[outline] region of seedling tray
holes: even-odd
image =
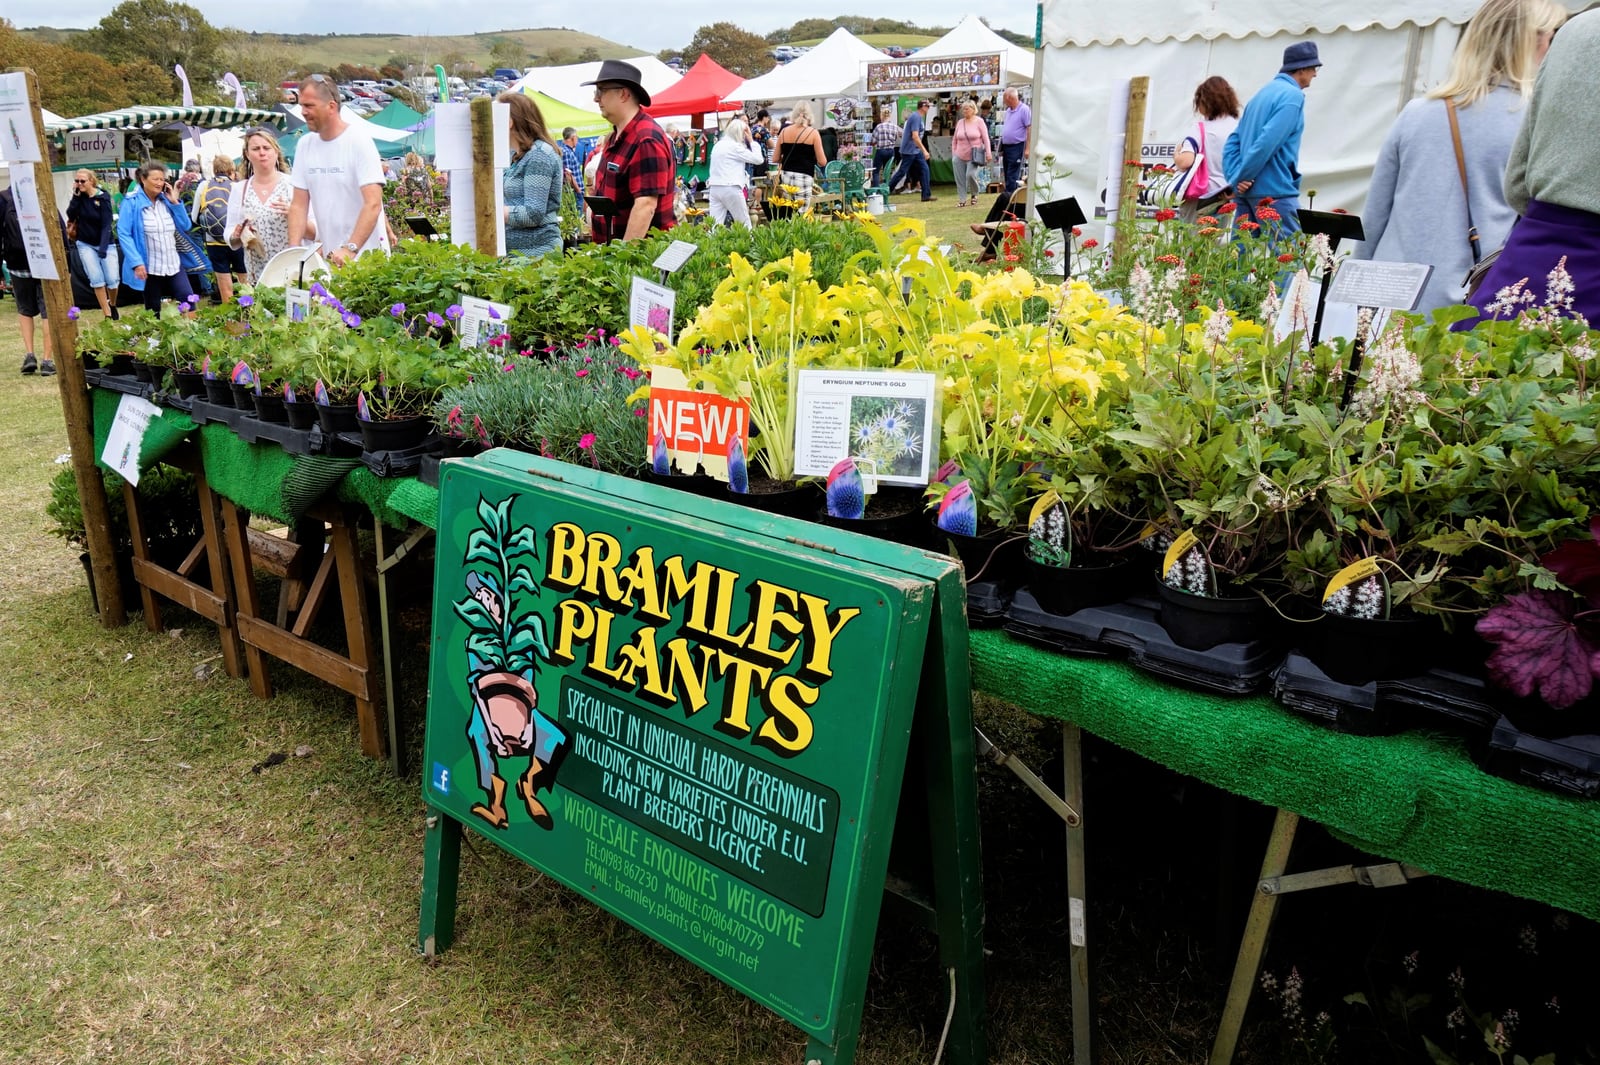
[[[1331,679],[1306,656],[1293,651],[1275,673],[1273,681],[1273,696],[1288,709],[1341,732],[1366,735],[1387,735],[1415,726],[1450,725],[1480,740],[1499,717],[1493,697],[1480,678],[1440,668],[1429,669],[1414,677],[1349,683]]]

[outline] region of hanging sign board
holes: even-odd
[[[999,53],[919,59],[914,57],[901,60],[867,63],[866,84],[868,94],[918,94],[940,91],[966,89],[994,89],[1000,86],[1003,72],[1002,57]]]
[[[33,278],[41,280],[60,280],[61,276],[52,253],[43,210],[39,200],[35,172],[33,166],[20,166],[11,168],[11,184],[15,208],[28,262],[28,269]]]
[[[419,944],[430,954],[450,941],[460,828],[465,825],[807,1031],[814,1046],[853,1046],[911,731],[927,654],[936,676],[948,661],[964,672],[967,649],[960,605],[960,569],[949,559],[516,452],[501,450],[443,466],[423,796],[431,809]],[[955,714],[940,704],[941,727],[971,738],[963,682]],[[965,787],[973,759],[968,749],[950,760]]]
[[[92,167],[119,165],[124,159],[124,130],[83,130],[67,132],[64,136],[65,161],[69,166]]]
[[[34,120],[34,111],[29,98],[25,73],[19,72],[0,74],[0,158],[12,163],[41,162]]]

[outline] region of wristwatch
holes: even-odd
[[[353,242],[346,242],[339,246],[352,252],[359,252],[360,246]]]

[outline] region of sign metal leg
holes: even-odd
[[[447,815],[430,809],[427,819],[424,849],[424,874],[418,932],[418,949],[425,956],[431,958],[448,948],[453,941],[462,829],[459,823]]]

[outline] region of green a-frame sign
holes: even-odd
[[[846,1065],[855,1058],[868,971],[900,811],[905,838],[922,842],[943,971],[954,973],[955,1001],[947,1046],[955,1063],[985,1059],[982,919],[965,602],[960,568],[946,557],[511,451],[492,451],[475,459],[443,463],[423,792],[429,811],[418,948],[430,955],[449,947],[453,931],[461,827],[465,826],[563,883],[785,1018],[809,1034],[807,1062]],[[908,759],[922,792],[901,802]]]

